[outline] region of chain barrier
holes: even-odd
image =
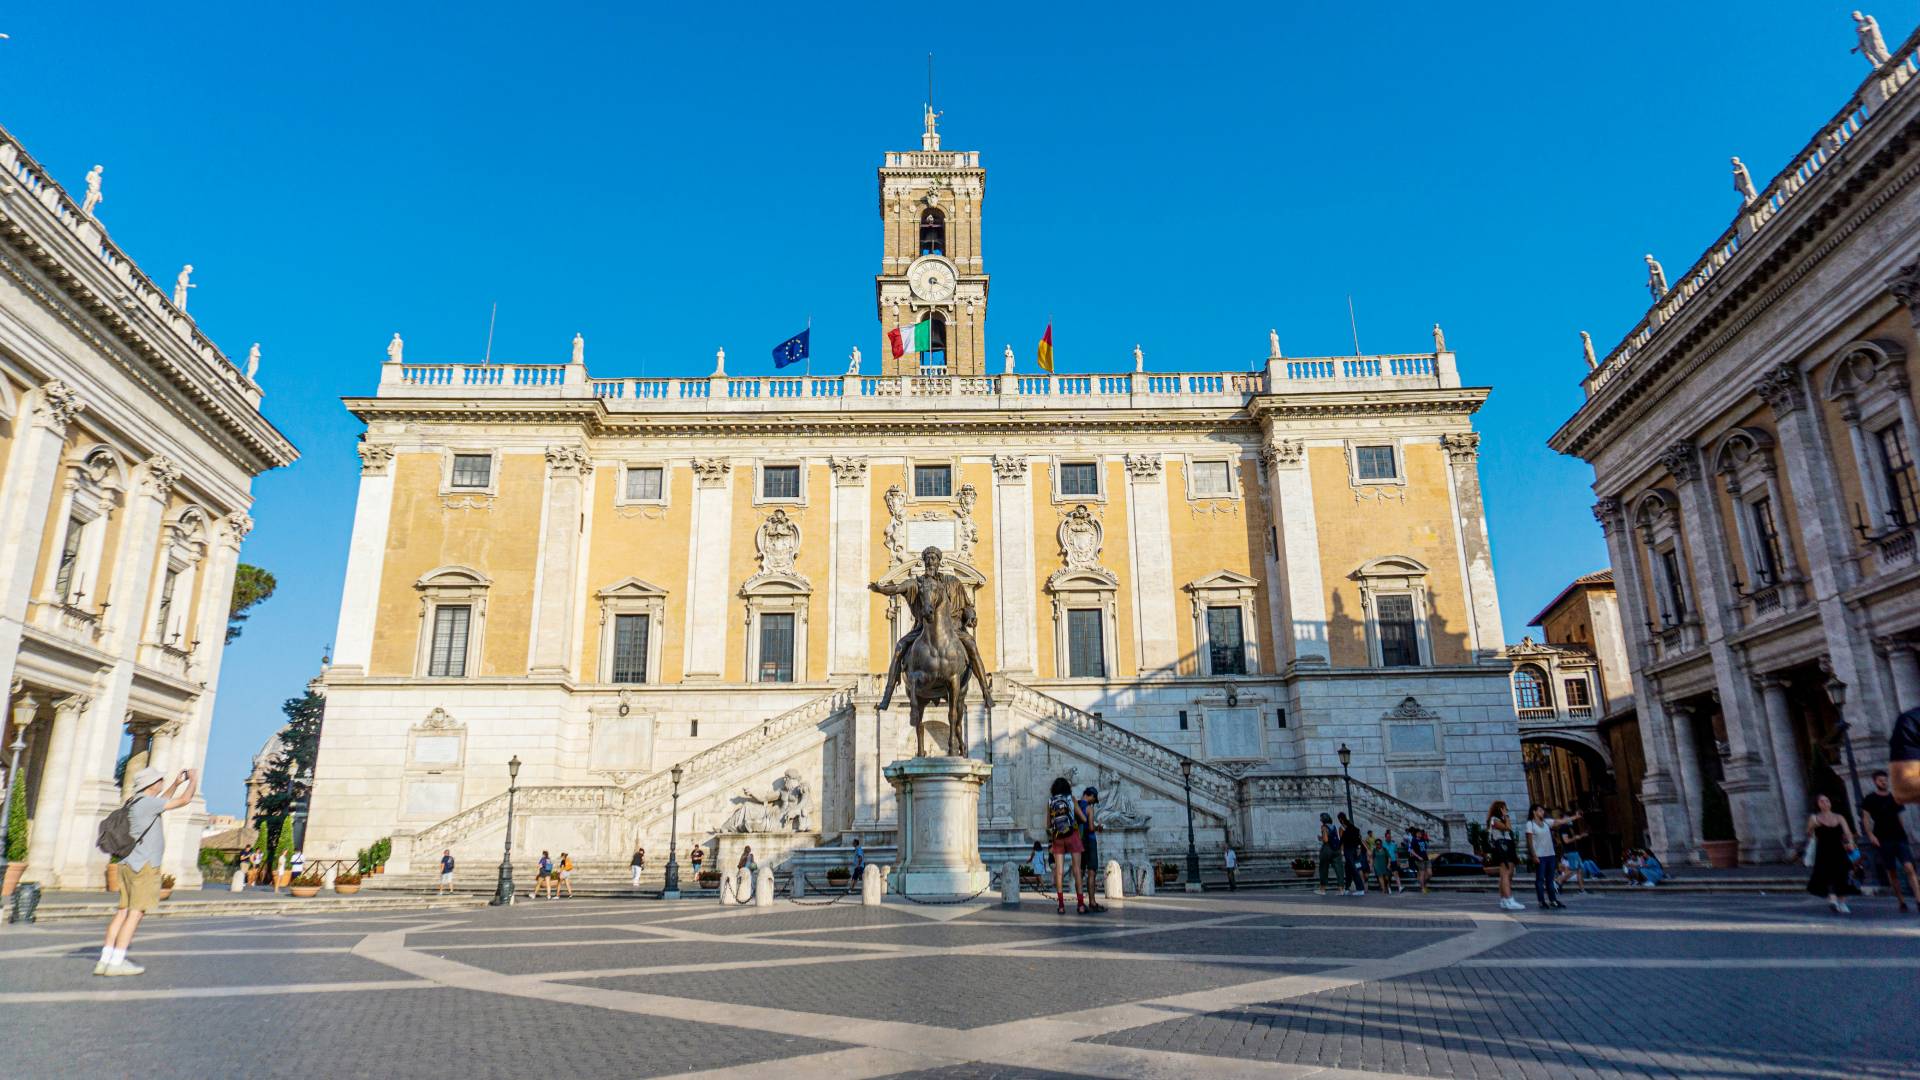
[[[823,902],[806,899],[794,896],[791,876],[788,888],[788,899],[793,903],[802,906],[829,907],[845,899],[853,893],[851,876],[847,886],[831,899]],[[792,875],[805,881],[810,882],[803,871],[796,869]],[[807,890],[812,890],[812,885],[806,885]]]

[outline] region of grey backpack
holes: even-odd
[[[116,859],[125,859],[158,821],[158,814],[137,837],[131,829],[131,807],[134,800],[129,800],[106,817],[99,827],[96,839],[96,848]]]

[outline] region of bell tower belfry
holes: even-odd
[[[927,373],[966,376],[985,374],[984,329],[988,284],[981,254],[981,212],[985,176],[976,151],[942,151],[936,125],[940,114],[926,107],[921,150],[887,153],[879,174],[880,211],[883,223],[882,269],[876,276],[876,296],[884,375]],[[907,353],[895,358],[887,336],[897,328],[905,328]],[[913,351],[912,328],[921,321],[929,322],[926,349]]]

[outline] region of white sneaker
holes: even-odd
[[[1837,910],[1842,914],[1851,914],[1850,908],[1846,902],[1843,901],[1839,903]]]
[[[92,974],[95,976],[102,976],[106,974],[110,965],[105,959],[96,961]]]
[[[108,965],[103,974],[109,977],[136,976],[146,973],[144,967],[127,960],[123,960]]]

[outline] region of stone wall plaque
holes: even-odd
[[[928,546],[939,547],[943,553],[950,554],[956,551],[958,540],[955,520],[950,518],[941,520],[913,519],[907,522],[907,545],[910,557],[915,557]]]

